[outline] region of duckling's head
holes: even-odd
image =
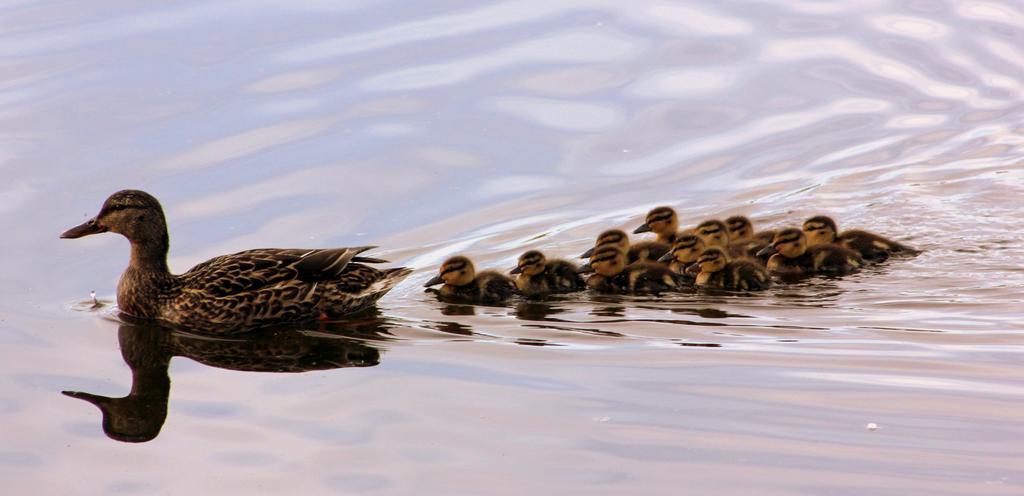
[[[591,257],[589,265],[594,272],[606,277],[612,277],[617,275],[623,271],[627,264],[627,255],[626,251],[616,246],[606,246],[597,248]]]
[[[752,223],[746,216],[731,216],[724,221],[728,230],[730,241],[741,241],[753,238],[754,231]]]
[[[475,269],[473,264],[466,256],[454,256],[445,261],[439,268],[439,274],[425,284],[424,286],[428,287],[443,283],[453,286],[464,286],[472,283],[475,278]]]
[[[757,254],[761,256],[774,253],[778,253],[784,257],[789,258],[794,258],[802,256],[806,252],[807,246],[807,240],[802,230],[795,228],[788,228],[782,230],[775,234],[771,245]]]
[[[708,220],[700,224],[694,229],[694,233],[702,240],[707,247],[726,247],[730,241],[728,229],[726,224],[716,219]]]
[[[624,250],[628,250],[630,243],[628,236],[624,231],[617,229],[613,229],[602,232],[595,241],[594,247],[583,253],[579,258],[591,258],[594,253],[598,248],[606,246],[615,246]]]
[[[546,258],[540,251],[532,250],[524,253],[519,257],[516,268],[511,271],[512,274],[522,274],[528,276],[532,276],[540,274],[545,270],[546,262]]]
[[[649,211],[645,219],[645,223],[634,230],[634,234],[649,232],[653,232],[661,236],[675,235],[679,228],[678,216],[673,208],[666,206],[660,206]]]
[[[700,255],[697,261],[700,268],[701,272],[717,272],[723,270],[728,262],[728,258],[726,254],[721,248],[716,247],[712,247],[704,250]]]
[[[705,248],[703,241],[697,235],[690,234],[680,236],[673,245],[670,252],[661,257],[658,261],[662,263],[669,263],[675,261],[686,264],[692,263],[696,261],[701,253]]]
[[[123,190],[115,193],[106,200],[97,215],[88,221],[61,234],[61,238],[72,239],[105,232],[120,233],[134,243],[143,244],[158,244],[166,247],[168,240],[166,222],[162,208],[157,199],[150,194],[137,190]]]
[[[837,234],[837,225],[833,219],[827,216],[815,216],[808,219],[803,223],[802,228],[809,246],[813,246],[821,244],[827,244],[835,242]]]

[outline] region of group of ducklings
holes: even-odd
[[[511,272],[515,279],[494,270],[476,272],[471,260],[461,255],[450,258],[441,265],[438,274],[424,285],[430,287],[443,284],[437,292],[443,298],[472,302],[499,303],[517,294],[529,297],[580,291],[587,289],[602,293],[627,294],[655,294],[693,287],[745,291],[763,290],[771,285],[773,275],[783,279],[816,274],[842,275],[856,270],[868,262],[880,262],[895,254],[917,254],[917,250],[879,235],[861,230],[839,231],[836,221],[826,216],[815,216],[804,221],[801,228],[755,231],[752,222],[746,216],[732,216],[723,221],[715,219],[705,221],[693,228],[680,230],[678,215],[672,207],[662,206],[649,211],[643,224],[634,230],[633,234],[654,233],[656,239],[632,242],[624,231],[617,229],[604,231],[597,238],[593,247],[581,255],[589,263],[579,266],[567,260],[547,259],[541,251],[531,250],[519,256],[517,265]]]

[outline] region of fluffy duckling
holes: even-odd
[[[613,229],[605,231],[596,239],[594,247],[588,250],[580,256],[580,258],[587,259],[591,258],[595,251],[601,247],[614,246],[626,251],[629,263],[634,263],[640,261],[655,262],[670,250],[670,245],[657,241],[645,241],[631,244],[627,234],[623,230]]]
[[[725,250],[730,256],[735,258],[756,256],[756,253],[767,245],[759,245],[755,242],[744,240],[735,241],[731,238],[730,231],[726,223],[716,219],[712,219],[703,222],[696,227],[693,231],[703,242],[706,248],[719,247]]]
[[[164,321],[205,331],[228,332],[241,328],[307,320],[323,317],[337,317],[367,309],[412,271],[405,268],[377,269],[368,265],[384,261],[359,255],[372,247],[317,249],[256,249],[216,257],[199,264],[183,274],[171,274],[167,264],[169,239],[165,215],[158,200],[146,192],[135,190],[122,190],[111,195],[104,203],[96,217],[63,233],[60,238],[71,239],[107,232],[119,233],[130,241],[131,261],[118,282],[117,297],[119,311],[132,317]]]
[[[730,216],[725,222],[730,237],[730,241],[742,241],[755,240],[760,242],[765,245],[770,244],[775,234],[775,230],[767,230],[755,231],[752,223],[748,217],[744,216]]]
[[[804,222],[802,228],[809,246],[813,246],[832,243],[858,252],[865,260],[876,261],[884,261],[892,254],[906,254],[913,255],[919,253],[919,251],[897,242],[873,233],[861,230],[847,230],[839,233],[836,222],[832,218],[825,216],[816,216],[808,219]]]
[[[662,264],[642,262],[627,264],[627,253],[617,246],[605,246],[597,249],[592,256],[589,264],[581,268],[580,272],[596,272],[587,281],[588,287],[598,292],[635,294],[642,293],[658,293],[675,290],[679,287],[678,277]]]
[[[526,252],[519,257],[517,267],[510,272],[516,276],[515,283],[521,293],[530,296],[537,296],[552,293],[561,293],[579,291],[586,288],[586,284],[578,272],[578,267],[573,263],[563,260],[548,260],[540,251],[532,250]]]
[[[438,292],[442,297],[466,302],[499,303],[506,301],[518,291],[512,279],[496,271],[488,270],[477,273],[471,260],[464,256],[454,256],[445,261],[439,268],[439,274],[426,283],[423,287],[429,287],[444,283]]]
[[[713,247],[705,250],[700,256],[697,263],[700,269],[695,281],[696,286],[709,288],[750,291],[766,289],[770,284],[770,276],[767,270],[758,262],[748,259],[730,260],[722,248]]]
[[[834,244],[821,244],[813,246],[808,246],[806,238],[802,230],[795,228],[788,228],[780,231],[774,236],[772,244],[757,254],[761,256],[771,255],[767,265],[768,270],[774,273],[782,275],[802,275],[818,273],[843,274],[851,272],[863,265],[863,259],[857,252]]]
[[[696,263],[700,255],[705,249],[704,243],[697,235],[691,234],[683,234],[677,238],[669,253],[660,258],[659,262],[668,264],[670,270],[675,273],[688,279],[693,279],[699,271],[698,267]]]
[[[644,223],[633,231],[634,234],[652,232],[657,235],[657,241],[669,245],[674,244],[679,228],[679,223],[677,214],[673,208],[666,206],[661,206],[653,209],[648,212]]]

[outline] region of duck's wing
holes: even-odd
[[[178,277],[181,289],[201,292],[216,297],[224,297],[289,283],[300,284],[315,284],[320,282],[337,280],[356,256],[374,247],[356,247],[350,248],[315,249],[255,249],[217,257],[200,264]]]

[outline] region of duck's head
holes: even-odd
[[[743,241],[753,238],[754,231],[752,223],[746,216],[730,216],[725,222],[729,235],[730,241]]]
[[[694,229],[694,233],[702,240],[707,247],[723,247],[727,246],[730,240],[728,229],[725,223],[716,219],[704,221]]]
[[[162,207],[156,198],[149,194],[138,190],[123,190],[115,193],[106,200],[97,215],[88,221],[64,232],[60,237],[66,239],[73,239],[105,232],[112,232],[121,234],[133,242],[143,244],[161,242],[166,245],[167,239],[166,223]]]
[[[673,235],[679,230],[679,224],[677,214],[673,208],[666,206],[660,206],[649,211],[645,219],[645,223],[635,229],[633,234],[652,232],[662,237]]]
[[[794,258],[802,256],[807,251],[807,240],[802,230],[795,228],[787,228],[776,233],[771,244],[757,253],[758,257],[772,255],[777,253],[787,258]]]
[[[472,283],[475,278],[475,269],[473,264],[466,256],[455,256],[448,259],[440,266],[438,275],[433,278],[424,285],[426,287],[434,286],[442,283],[454,286],[464,286]]]
[[[624,271],[627,264],[627,254],[625,250],[615,246],[605,246],[597,248],[591,257],[589,265],[592,271],[606,277],[613,277]]]
[[[662,263],[668,263],[675,261],[686,264],[695,262],[705,247],[703,242],[698,236],[691,234],[687,234],[678,238],[672,247],[670,252],[661,257],[658,261]]]
[[[802,228],[809,246],[813,246],[821,244],[827,244],[835,242],[837,234],[837,225],[833,219],[827,216],[815,216],[808,219],[803,223]]]
[[[524,253],[518,258],[517,267],[511,270],[511,274],[522,274],[528,276],[538,275],[544,271],[546,266],[546,258],[540,251],[532,250]]]
[[[611,229],[603,232],[598,236],[593,247],[582,254],[579,258],[590,259],[595,251],[599,248],[607,246],[613,246],[618,247],[623,250],[628,250],[630,243],[628,236],[624,231],[617,229]]]
[[[717,272],[723,270],[728,262],[728,258],[726,254],[721,248],[716,247],[712,247],[704,250],[700,255],[697,261],[700,268],[701,272]]]

